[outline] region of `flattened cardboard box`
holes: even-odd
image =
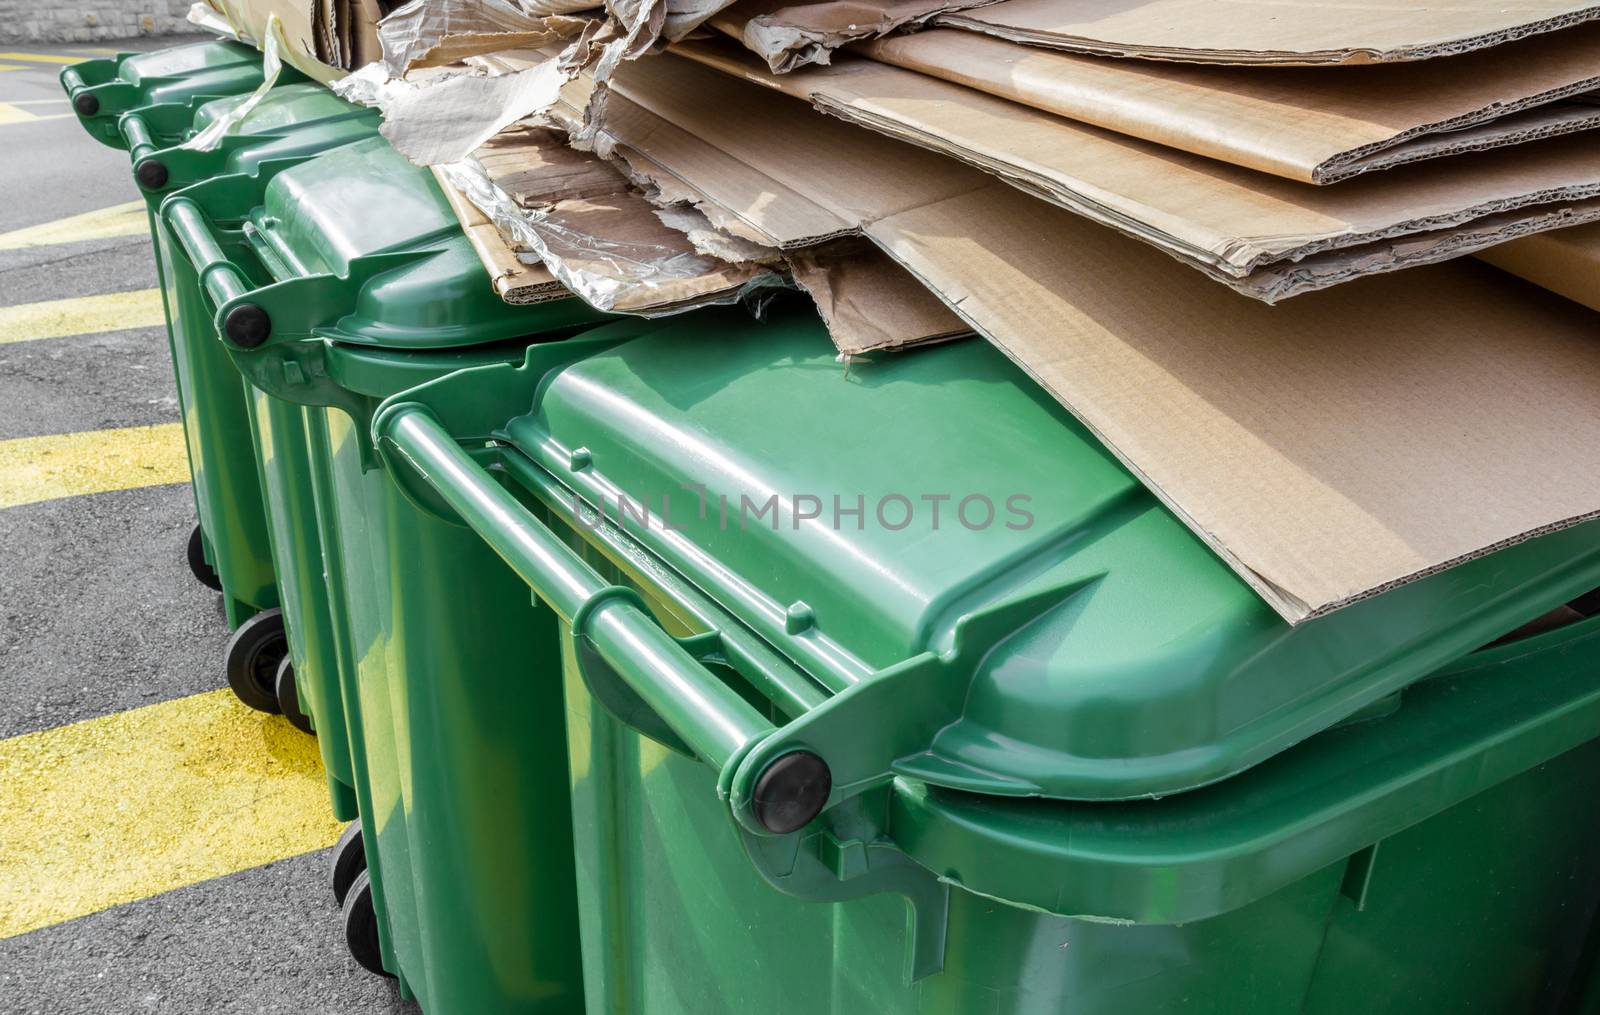
[[[724,72],[810,101],[829,114],[961,160],[1033,194],[1159,247],[1239,291],[1270,303],[1367,274],[1430,263],[1535,231],[1600,219],[1600,146],[1579,134],[1394,169],[1326,188],[1314,188],[1104,130],[871,60],[842,55],[835,64],[776,75],[737,46],[718,40],[680,44],[673,50]],[[725,86],[702,80],[702,102]]]
[[[553,278],[598,309],[651,316],[681,311],[714,302],[733,302],[750,289],[778,281],[769,266],[751,261],[732,261],[701,252],[683,230],[668,222],[616,169],[598,157],[568,148],[563,134],[546,127],[518,125],[505,130],[476,151],[474,161],[439,168],[440,174],[503,231],[512,233],[507,245],[517,261],[539,260]],[[478,250],[492,274],[506,266],[493,264]]]
[[[864,235],[937,293],[962,318],[1000,347],[1091,428],[1107,446],[1286,619],[1297,623],[1499,547],[1600,515],[1600,347],[1590,312],[1506,278],[1470,260],[1370,278],[1273,308],[1239,297],[1151,248],[940,157],[831,120],[783,95],[752,87],[724,88],[712,109],[704,101],[707,72],[668,55],[624,68],[608,121],[609,142],[699,201],[709,218],[784,247],[845,235]]]
[[[1410,162],[1519,143],[1600,126],[1600,104],[1582,94],[1600,87],[1600,25],[1587,25],[1445,60],[1336,69],[1215,67],[1101,58],[1021,46],[981,35],[938,29],[871,42],[857,50],[873,59],[1116,132],[1259,171],[1318,185]]]
[[[1594,310],[1600,310],[1600,225],[1592,224],[1569,229],[1552,231],[1488,248],[1475,255],[1484,261]],[[1600,318],[1595,325],[1600,330]]]
[[[788,2],[781,0],[743,0],[712,21],[739,38],[777,73],[830,60],[832,51],[851,42],[880,37],[898,29],[930,23],[990,34],[1015,42],[1107,56],[1182,61],[1260,65],[1321,65],[1413,61],[1455,55],[1569,27],[1600,15],[1594,4],[1563,2],[1501,3],[1494,0],[1455,0],[1447,4],[1426,4],[1410,0],[1367,0],[1355,6],[1314,0],[1029,0],[911,0]]]
[[[1600,5],[1568,0],[1452,0],[1448,3],[1422,3],[1415,0],[1365,0],[1357,5],[1309,0],[1189,0],[1008,0],[972,11],[940,15],[935,23],[978,31],[1029,44],[1112,56],[1220,63],[1295,65],[1351,64],[1432,59],[1489,47],[1529,35],[1554,31],[1600,16]]]

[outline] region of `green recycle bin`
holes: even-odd
[[[268,712],[282,711],[297,727],[318,732],[334,813],[347,821],[357,816],[353,775],[339,694],[331,617],[321,585],[322,561],[308,479],[289,466],[271,467],[271,454],[257,454],[257,445],[291,459],[304,442],[291,436],[273,442],[267,417],[250,408],[256,392],[246,383],[218,339],[213,313],[193,264],[178,250],[166,221],[156,215],[152,226],[166,287],[174,357],[200,517],[207,523],[225,589],[240,566],[265,558],[264,570],[276,576],[278,606],[242,620],[229,643],[224,664],[230,685],[245,703]],[[327,150],[375,136],[379,121],[375,112],[345,102],[319,86],[303,82],[271,89],[210,151],[133,146],[137,176],[151,205],[201,182],[216,188],[260,189],[274,174]],[[246,97],[207,102],[192,119],[195,132],[232,113]],[[124,127],[141,114],[125,114]]]
[[[1074,420],[985,342],[969,340],[838,369],[824,329],[809,310],[752,324],[735,313],[699,313],[554,367],[539,349],[524,364],[467,370],[392,397],[374,417],[374,438],[394,478],[418,506],[471,529],[514,569],[559,618],[587,1002],[590,1012],[1429,1012],[1558,1010],[1575,995],[1600,883],[1600,618],[1561,606],[1600,584],[1600,523],[1547,534],[1291,629]],[[528,646],[517,677],[530,688],[554,680],[532,639],[483,625],[478,634]],[[1482,647],[1559,607],[1570,624],[1504,644]],[[506,704],[486,685],[480,703]]]
[[[112,58],[86,61],[64,67],[58,76],[75,112],[88,134],[109,147],[124,148],[128,146],[118,120],[126,112],[160,106],[189,107],[197,98],[234,96],[255,90],[264,80],[262,55],[251,46],[231,41],[209,41],[142,53],[124,53]],[[286,66],[278,81],[284,84],[305,80],[304,76]],[[176,129],[181,132],[188,124],[180,121]]]
[[[337,672],[360,822],[334,852],[333,877],[352,951],[363,966],[399,975],[401,990],[432,1011],[570,1011],[582,1006],[555,618],[534,604],[520,580],[473,534],[414,507],[390,481],[370,441],[371,414],[386,397],[463,368],[523,362],[531,342],[554,358],[581,354],[564,340],[606,318],[573,297],[514,307],[501,300],[430,174],[409,164],[380,137],[325,153],[263,181],[212,179],[169,197],[160,214],[201,278],[228,352],[255,389],[252,406],[269,494],[277,486],[309,501],[323,560],[309,585],[326,598],[337,659],[322,672]],[[528,682],[518,668],[529,653],[544,656],[549,679]],[[608,330],[635,334],[644,325],[621,321]],[[313,721],[322,729],[323,701],[311,700]]]
[[[151,212],[151,233],[167,316],[169,340],[194,489],[197,520],[188,548],[188,561],[197,579],[222,592],[230,629],[259,611],[275,609],[278,601],[258,483],[254,475],[238,383],[219,378],[236,374],[221,356],[181,346],[171,328],[175,313],[182,313],[182,292],[174,292],[168,276],[162,233],[152,214],[162,191],[180,183],[178,176],[169,181],[165,161],[146,158],[156,149],[179,144],[207,122],[211,101],[238,104],[263,83],[262,58],[254,49],[236,43],[210,42],[81,63],[63,68],[59,77],[86,132],[102,143],[129,151],[137,182]],[[196,154],[180,172],[234,171],[223,163],[245,142],[231,138],[223,152]]]

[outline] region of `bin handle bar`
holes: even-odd
[[[512,569],[573,626],[574,634],[588,637],[603,660],[698,755],[718,769],[742,757],[749,745],[773,732],[774,727],[730,687],[714,676],[653,620],[629,592],[607,582],[463,450],[424,406],[403,402],[385,409],[374,422],[374,432],[406,459],[415,470]]]
[[[118,129],[128,148],[131,163],[137,165],[140,161],[156,151],[158,147],[151,132],[141,116],[136,112],[127,112],[118,121]]]
[[[87,83],[76,68],[69,66],[61,70],[60,80],[68,94],[69,99],[75,97],[77,92],[87,87]]]
[[[253,287],[242,271],[229,260],[215,236],[209,219],[194,201],[185,197],[173,197],[161,206],[160,215],[195,268],[203,289],[217,308],[252,291]]]

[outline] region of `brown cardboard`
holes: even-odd
[[[542,264],[525,264],[505,241],[494,224],[441,173],[435,168],[434,176],[469,240],[489,274],[492,288],[505,302],[519,305],[534,304],[573,297]]]
[[[1570,0],[1451,0],[1447,3],[1420,3],[1415,0],[1364,0],[1356,5],[1312,0],[1232,0],[1221,6],[1214,0],[1009,0],[975,10],[940,15],[937,24],[992,34],[1026,44],[1112,56],[1219,63],[1295,65],[1356,64],[1430,59],[1489,47],[1529,35],[1558,30],[1600,16],[1600,5]]]
[[[683,229],[663,221],[654,205],[604,160],[569,148],[560,132],[525,124],[505,130],[480,148],[472,161],[439,168],[444,177],[495,224],[519,261],[540,260],[557,281],[599,309],[653,316],[717,302],[732,302],[753,288],[780,281],[772,270],[760,263],[726,261],[700,251]]]
[[[511,73],[490,73],[483,69],[414,68],[406,78],[390,78],[382,64],[374,64],[352,74],[335,84],[334,91],[346,99],[380,107],[385,114],[381,132],[408,160],[425,167],[461,161],[510,124],[547,107],[557,99],[569,75],[551,59]]]
[[[1590,225],[1546,232],[1479,251],[1477,257],[1497,267],[1594,310],[1600,310],[1600,225]]]
[[[813,298],[836,347],[848,359],[870,352],[891,350],[971,334],[971,328],[892,259],[863,241],[836,241],[832,243],[791,252],[787,257],[793,280]]]
[[[413,68],[444,66],[475,56],[511,49],[538,47],[575,35],[588,23],[588,19],[556,14],[534,17],[515,4],[500,0],[453,1],[445,3],[408,4],[384,19],[378,30],[386,69],[392,76],[402,77]]]
[[[878,62],[841,54],[836,63],[776,76],[740,48],[721,41],[681,43],[675,50],[710,67],[808,100],[827,113],[961,160],[1036,196],[1151,243],[1245,294],[1269,303],[1368,274],[1435,262],[1532,231],[1600,218],[1600,207],[1582,203],[1600,195],[1600,148],[1579,134],[1407,166],[1318,189],[1111,132]],[[702,101],[720,87],[703,79],[698,99],[676,91],[674,102]]]
[[[858,51],[876,60],[1120,133],[1303,182],[1322,184],[1409,162],[1518,143],[1600,125],[1600,104],[1558,101],[1600,88],[1600,24],[1590,24],[1444,60],[1343,68],[1244,68],[1107,59],[1017,45],[987,36],[937,29],[870,42]]]
[[[1589,313],[1466,260],[1362,280],[1273,309],[1240,297],[1140,244],[963,166],[825,118],[780,94],[728,85],[708,109],[702,72],[668,56],[627,66],[618,76],[604,144],[697,197],[709,217],[785,244],[825,234],[864,234],[1008,354],[1090,427],[1162,500],[1289,621],[1299,622],[1517,540],[1595,516],[1600,506],[1600,474],[1592,450],[1600,439],[1600,349]]]
[[[742,0],[709,20],[712,27],[742,41],[747,48],[763,57],[774,72],[782,73],[813,63],[828,64],[833,50],[849,42],[878,37],[921,24],[936,14],[982,6],[996,0],[825,0],[815,3],[794,3],[790,0]]]
[[[343,75],[339,67],[326,63],[318,53],[326,51],[325,33],[319,33],[317,9],[322,0],[206,0],[209,6],[233,27],[238,34],[264,50],[267,44],[269,19],[276,18],[275,44],[281,60],[314,80],[326,83]]]
[[[339,16],[348,27],[350,35],[350,48],[345,55],[345,69],[353,70],[381,59],[382,54],[378,36],[378,24],[384,13],[377,0],[343,0]]]

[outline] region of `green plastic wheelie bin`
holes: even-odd
[[[112,58],[86,61],[64,67],[59,76],[76,115],[90,136],[110,147],[121,148],[127,146],[118,121],[125,112],[159,106],[188,106],[201,97],[226,97],[251,92],[264,82],[262,54],[247,44],[217,40],[180,46],[144,53],[124,53]],[[284,67],[278,82],[286,84],[306,79],[292,68]],[[181,132],[189,125],[183,121],[175,128]]]
[[[1563,605],[1600,584],[1600,522],[1547,534],[1291,628],[1070,416],[987,343],[971,339],[839,370],[824,328],[807,307],[754,324],[734,313],[698,313],[554,366],[538,349],[521,365],[469,369],[394,396],[374,416],[374,442],[412,502],[478,534],[559,617],[587,1006],[591,1012],[1432,1012],[1557,1010],[1573,996],[1600,883],[1600,618]],[[551,680],[543,650],[530,642],[518,676],[529,687]],[[1483,648],[1555,609],[1565,626]],[[488,686],[461,699],[495,710],[507,704]]]
[[[151,213],[151,233],[167,317],[169,338],[194,489],[197,520],[187,549],[188,563],[198,579],[222,593],[230,629],[258,612],[277,608],[278,594],[268,549],[258,481],[254,474],[238,385],[217,381],[223,358],[180,347],[171,331],[174,314],[183,311],[167,277],[161,232],[152,215],[161,191],[168,186],[165,162],[146,158],[155,149],[179,144],[194,133],[199,112],[212,100],[240,102],[263,83],[262,56],[249,46],[217,41],[85,62],[63,68],[59,78],[85,131],[101,143],[129,151],[135,179]],[[212,153],[191,153],[201,157],[187,168],[220,169]],[[304,80],[292,72],[285,80]]]
[[[193,265],[177,251],[166,221],[156,216],[152,225],[166,289],[175,363],[201,517],[217,534],[219,572],[228,575],[230,564],[265,555],[276,580],[280,609],[268,609],[241,622],[228,645],[223,664],[231,687],[247,705],[269,712],[282,711],[297,727],[318,733],[334,814],[345,820],[356,818],[353,771],[339,692],[331,616],[321,587],[322,555],[310,502],[309,478],[298,477],[299,491],[282,481],[293,469],[264,467],[255,447],[261,437],[249,404],[254,396],[218,339],[213,315]],[[260,188],[278,172],[327,150],[375,136],[380,121],[374,111],[347,103],[316,84],[302,83],[272,88],[211,151],[133,144],[137,179],[154,208],[167,195],[204,181],[223,187]],[[204,103],[192,117],[192,133],[232,113],[246,96]],[[123,127],[132,137],[142,113],[124,114]],[[281,455],[293,456],[301,441],[277,441]]]
[[[386,476],[370,441],[370,415],[384,398],[458,369],[523,361],[531,342],[551,356],[579,355],[573,335],[606,319],[570,295],[527,307],[502,301],[431,176],[375,137],[325,153],[264,179],[212,178],[168,197],[159,214],[202,283],[222,342],[255,391],[251,407],[267,488],[288,490],[314,518],[323,564],[305,583],[327,599],[361,825],[335,850],[333,877],[352,951],[367,968],[393,973],[429,1011],[570,1011],[582,1006],[555,618],[534,604],[519,579],[470,533],[413,507]],[[527,681],[515,665],[527,651],[546,656],[547,680]],[[607,328],[633,334],[645,325],[624,321]]]

